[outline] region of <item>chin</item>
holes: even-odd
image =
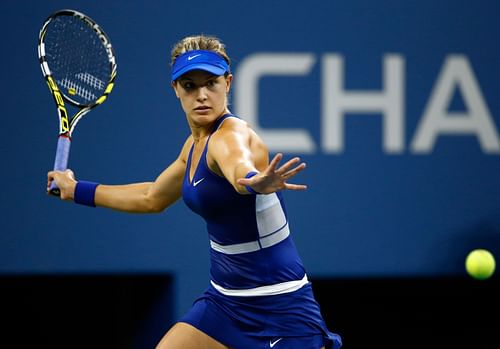
[[[219,115],[210,110],[210,112],[206,113],[201,113],[195,112],[191,114],[191,120],[197,125],[202,126],[210,124],[214,122],[219,116]]]

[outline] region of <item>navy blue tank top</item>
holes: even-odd
[[[288,220],[283,198],[280,192],[266,195],[240,195],[225,178],[216,174],[208,167],[206,156],[211,135],[218,130],[221,125],[227,118],[236,116],[228,113],[218,119],[206,143],[192,179],[190,179],[191,162],[194,145],[192,146],[188,157],[182,191],[184,201],[189,208],[205,220],[210,241],[210,254],[211,262],[210,275],[213,283],[228,290],[241,290],[289,282],[305,278],[305,270],[290,234]]]

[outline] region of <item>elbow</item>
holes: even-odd
[[[151,214],[164,212],[165,208],[167,207],[157,200],[146,199],[143,208],[143,212],[146,213],[151,213]]]
[[[147,213],[156,214],[154,213],[159,213],[163,212],[165,208],[164,207],[156,206],[151,206],[153,207],[148,207],[148,208],[146,212]]]

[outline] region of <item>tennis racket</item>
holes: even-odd
[[[38,54],[42,72],[56,105],[59,118],[59,134],[53,170],[62,171],[67,170],[72,134],[79,120],[88,112],[105,101],[113,88],[116,76],[117,68],[114,51],[108,37],[96,22],[84,14],[70,9],[65,9],[56,12],[46,19],[39,33],[38,48]],[[54,181],[49,189],[49,193],[57,196],[61,194]],[[67,106],[72,106],[76,111],[70,116]]]

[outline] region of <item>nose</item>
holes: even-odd
[[[202,86],[198,88],[197,101],[203,101],[207,100],[207,91],[205,86]]]

